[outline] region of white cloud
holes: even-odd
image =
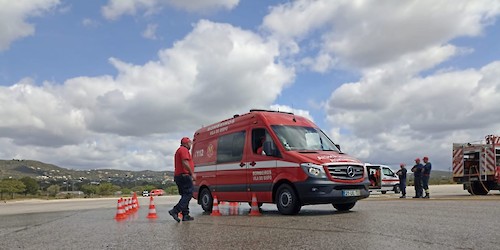
[[[35,34],[35,29],[33,24],[26,22],[28,18],[42,15],[58,5],[60,1],[58,0],[44,0],[20,1],[0,0],[0,23],[0,52],[8,49],[13,41]]]
[[[295,114],[296,115],[304,117],[314,122],[314,120],[309,111],[300,109],[295,109],[289,106],[285,105],[274,104],[270,106],[269,109],[272,110],[283,112],[290,112]]]
[[[156,35],[156,31],[158,27],[158,25],[156,24],[148,24],[145,30],[142,34],[143,37],[151,40],[155,40],[157,39]]]
[[[396,3],[392,1],[335,1],[323,0],[319,1],[299,0],[277,6],[272,8],[270,14],[265,17],[263,24],[264,29],[269,31],[274,36],[283,39],[289,43],[289,39],[295,39],[298,43],[303,40],[320,44],[317,53],[318,62],[310,64],[314,70],[324,72],[329,68],[343,66],[335,64],[340,61],[344,66],[360,68],[371,67],[395,60],[409,53],[414,53],[425,49],[431,46],[442,45],[456,37],[463,36],[476,36],[481,34],[484,26],[491,23],[500,12],[500,2],[495,0],[471,2],[467,0],[447,1],[400,1]],[[301,50],[307,49],[303,43]],[[316,37],[315,33],[321,34]]]
[[[237,6],[240,0],[191,0],[187,1],[183,0],[109,0],[108,4],[101,9],[103,16],[108,19],[115,20],[124,15],[135,15],[144,10],[144,15],[150,15],[159,12],[163,6],[172,6],[184,10],[192,12],[204,12],[219,9],[225,9],[230,10]]]
[[[82,21],[82,25],[85,27],[95,27],[99,25],[99,22],[95,20],[88,18],[84,18]]]
[[[63,163],[92,167],[106,167],[128,169],[146,168],[151,169],[163,169],[172,164],[170,155],[179,144],[178,139],[170,141],[166,138],[179,138],[192,135],[198,128],[249,110],[256,104],[270,106],[281,92],[294,78],[294,71],[278,62],[279,50],[276,43],[264,40],[256,34],[227,24],[221,24],[202,20],[195,25],[193,31],[183,39],[176,42],[173,47],[159,51],[157,61],[150,61],[143,65],[134,65],[111,57],[110,62],[118,71],[117,76],[81,77],[69,79],[62,84],[46,83],[40,86],[33,85],[28,78],[10,87],[0,87],[0,115],[8,118],[0,120],[0,137],[4,143],[14,143],[9,146],[9,151],[0,154],[5,159],[14,154],[26,159],[41,159],[54,158]],[[169,143],[171,151],[161,147]]]
[[[396,162],[421,157],[425,154],[432,156],[446,169],[452,163],[447,161],[450,157],[451,143],[461,139],[472,141],[482,138],[486,135],[500,131],[500,117],[494,114],[500,113],[500,106],[495,104],[495,100],[500,100],[500,60],[489,64],[478,70],[472,69],[439,73],[425,77],[414,76],[410,77],[399,76],[394,72],[382,72],[379,76],[367,75],[358,82],[344,85],[332,93],[328,108],[328,118],[336,131],[347,131],[344,141],[349,152],[372,161],[381,160]]]

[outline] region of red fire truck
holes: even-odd
[[[455,182],[463,184],[465,190],[466,190],[473,195],[486,195],[491,190],[500,190],[500,136],[492,135],[486,135],[485,141],[477,144],[473,143],[453,143],[453,179]]]
[[[204,127],[194,133],[192,152],[195,165],[196,181],[193,196],[205,211],[211,211],[214,195],[221,201],[250,202],[254,194],[259,204],[266,203],[275,203],[281,214],[297,214],[303,205],[316,204],[332,204],[337,210],[344,211],[351,209],[357,201],[369,196],[367,171],[364,163],[341,152],[338,146],[331,141],[316,125],[307,119],[290,113],[262,110],[251,110],[250,112]]]

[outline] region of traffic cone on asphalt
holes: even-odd
[[[132,198],[129,198],[128,201],[129,206],[128,204],[128,207],[131,215],[132,214],[135,212],[133,206],[133,202]]]
[[[183,219],[183,215],[182,212],[180,212],[179,211],[178,216],[181,221]]]
[[[217,196],[214,196],[213,204],[212,213],[209,215],[214,216],[221,216],[221,214],[219,210]]]
[[[251,216],[258,216],[262,215],[259,210],[259,209],[256,196],[254,192],[252,195],[251,210],[249,214]]]
[[[123,199],[122,197],[123,201],[123,208],[124,206],[125,215],[130,215],[130,213],[128,203],[128,199]]]
[[[117,220],[121,220],[126,219],[125,211],[123,207],[123,200],[121,197],[119,200],[118,198],[117,212],[115,218]]]
[[[153,196],[151,196],[150,199],[149,212],[147,216],[147,218],[152,219],[156,219],[157,217],[156,211],[154,203]]]
[[[133,207],[134,211],[138,211],[139,207],[138,198],[137,200],[137,195],[134,191],[132,199],[133,203]]]
[[[134,197],[132,197],[132,210],[135,212],[139,211],[138,210],[138,202],[136,198]]]

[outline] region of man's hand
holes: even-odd
[[[196,181],[196,174],[194,173],[193,172],[191,176],[193,181]]]

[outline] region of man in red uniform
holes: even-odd
[[[181,145],[175,154],[175,163],[174,180],[177,185],[179,193],[182,196],[178,203],[174,206],[172,210],[169,210],[169,214],[178,222],[180,222],[180,218],[178,217],[178,213],[182,212],[183,217],[182,220],[185,221],[191,221],[195,219],[189,215],[189,203],[192,197],[193,193],[193,181],[195,181],[194,167],[194,163],[191,156],[190,151],[192,143],[188,137],[181,138]]]

